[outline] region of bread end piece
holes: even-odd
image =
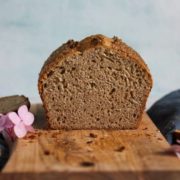
[[[7,114],[9,112],[17,112],[18,108],[23,105],[25,105],[29,108],[28,109],[30,108],[30,103],[28,98],[23,95],[14,95],[10,96],[0,97],[0,114]]]

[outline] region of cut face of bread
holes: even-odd
[[[134,129],[138,127],[144,110],[147,98],[152,87],[152,79],[148,68],[139,55],[120,40],[116,38],[111,39],[100,35],[94,35],[96,36],[91,36],[79,42],[69,41],[61,47],[56,50],[49,58],[42,68],[39,79],[39,90],[46,112],[49,124],[54,129]]]

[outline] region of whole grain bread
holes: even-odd
[[[47,118],[51,128],[56,129],[133,129],[137,128],[141,120],[142,116],[148,96],[152,87],[152,78],[148,67],[138,53],[128,46],[117,37],[112,38],[108,38],[102,35],[92,35],[79,42],[70,40],[53,52],[44,64],[39,75],[38,86],[39,91],[46,113]]]
[[[10,96],[0,97],[0,114],[7,114],[9,112],[14,111],[12,112],[17,112],[18,108],[23,105],[26,105],[29,109],[30,107],[30,103],[28,98],[23,95],[14,95]]]

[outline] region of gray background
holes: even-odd
[[[149,66],[154,78],[154,87],[148,102],[148,107],[157,99],[167,93],[178,88],[180,83],[180,77],[179,73],[180,65],[180,40],[179,36],[180,28],[180,1],[176,0],[99,0],[0,0],[0,96],[16,94],[24,94],[31,98],[31,102],[39,102],[40,100],[37,89],[37,84],[38,74],[44,62],[53,50],[69,39],[79,40],[88,35],[99,33],[112,37],[114,35],[118,36],[139,52]]]

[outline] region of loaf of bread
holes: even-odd
[[[9,112],[14,111],[12,112],[17,112],[19,107],[23,105],[25,105],[29,108],[28,109],[30,108],[30,103],[28,98],[23,95],[11,95],[13,96],[0,97],[0,114],[7,114]]]
[[[78,42],[71,40],[64,44],[52,53],[43,66],[39,75],[38,86],[39,91],[46,113],[47,118],[51,128],[56,129],[133,129],[137,128],[141,120],[142,116],[148,96],[152,87],[152,78],[149,69],[139,54],[116,37],[112,38],[108,38],[102,35],[93,35]]]

